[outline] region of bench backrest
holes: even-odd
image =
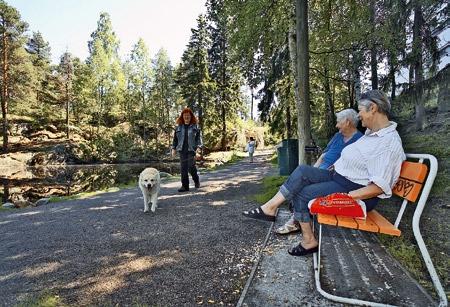
[[[428,171],[427,165],[417,162],[404,161],[402,165],[401,170],[400,176],[394,187],[392,191],[395,195],[408,200],[408,201],[415,202],[419,196]]]

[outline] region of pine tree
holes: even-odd
[[[157,107],[158,109],[157,115],[159,126],[168,137],[170,143],[170,137],[172,133],[173,123],[173,119],[175,116],[174,111],[176,96],[173,90],[174,84],[174,74],[172,65],[165,49],[160,49],[157,53],[153,61],[154,73],[154,83],[152,89],[152,99]]]
[[[24,33],[27,29],[27,24],[21,20],[19,12],[14,8],[10,6],[4,1],[0,0],[0,63],[1,61],[0,70],[1,72],[0,77],[1,91],[0,96],[3,122],[2,120],[3,149],[4,153],[8,151],[8,121],[9,103],[15,99],[19,99],[22,93],[22,89],[28,82],[27,75],[20,74],[23,72],[22,65],[26,65],[27,56],[24,51],[23,46],[25,40]]]
[[[229,42],[229,26],[228,17],[225,13],[224,0],[209,0],[206,5],[208,9],[209,31],[211,39],[211,46],[208,53],[210,62],[209,69],[211,78],[216,85],[213,100],[215,108],[220,116],[221,136],[221,144],[222,150],[226,150],[227,146],[227,120],[232,119],[238,115],[238,111],[243,109],[243,103],[240,88],[242,84],[239,70],[231,58],[231,50]]]
[[[112,119],[112,116],[117,116],[120,111],[120,106],[123,99],[123,93],[125,89],[125,80],[118,52],[119,46],[119,41],[113,31],[109,14],[105,13],[101,13],[100,18],[97,24],[97,29],[91,35],[91,39],[88,44],[90,54],[87,60],[87,63],[92,71],[92,76],[95,83],[94,88],[97,104],[97,124],[112,124],[114,122],[106,123],[106,118]]]
[[[51,63],[51,50],[48,42],[45,41],[41,33],[39,32],[33,32],[32,36],[28,41],[25,47],[26,51],[30,54],[31,61],[34,68],[33,89],[35,93],[35,97],[32,101],[37,104],[33,107],[35,109],[39,118],[48,120],[52,113],[52,105],[58,104],[54,91],[55,91],[55,83],[57,82],[52,74]]]
[[[140,118],[144,123],[154,125],[158,122],[155,116],[155,106],[151,105],[150,102],[151,88],[153,80],[153,73],[151,60],[148,49],[141,37],[131,50],[130,57],[126,64],[127,86],[127,92],[128,96],[127,103],[127,110],[130,115],[139,110]]]
[[[69,128],[70,120],[69,122],[70,116],[69,118],[70,110],[70,105],[73,98],[73,89],[74,69],[72,56],[69,52],[65,52],[61,57],[58,69],[60,81],[60,86],[61,98],[62,102],[65,106],[65,111],[66,133],[67,139],[71,138],[70,137],[69,132],[70,132]]]
[[[178,68],[176,74],[176,82],[180,89],[181,96],[184,98],[188,106],[198,113],[199,121],[200,128],[206,127],[206,117],[204,114],[209,108],[208,102],[212,95],[212,90],[214,86],[209,74],[208,50],[210,45],[210,42],[207,30],[207,23],[204,15],[200,15],[197,20],[197,28],[191,30],[192,34],[186,49],[183,54],[181,63]]]

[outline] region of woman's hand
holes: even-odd
[[[172,157],[176,156],[176,150],[174,149],[171,150],[171,155]]]

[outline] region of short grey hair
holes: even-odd
[[[338,122],[342,121],[343,120],[348,120],[356,127],[357,127],[359,120],[358,113],[353,109],[345,109],[337,113],[336,114],[336,118]]]
[[[379,112],[388,116],[391,110],[391,104],[389,100],[389,99],[385,93],[379,90],[371,90],[362,94],[358,103],[359,106],[364,106],[367,111],[368,111],[371,103],[375,103],[378,107]]]

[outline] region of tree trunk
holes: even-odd
[[[395,71],[395,66],[394,62],[395,60],[393,55],[389,52],[388,51],[388,55],[389,73],[389,77],[391,84],[391,101],[393,101],[395,99],[396,95],[396,90]]]
[[[288,102],[286,109],[286,139],[290,139],[292,135],[291,115],[291,107],[290,109],[289,99]]]
[[[378,84],[377,63],[377,56],[376,43],[372,42],[370,50],[370,54],[371,58],[370,62],[371,68],[371,76],[372,90],[374,90],[378,89]],[[370,6],[370,18],[372,29],[372,33],[376,33],[375,24],[375,19],[376,9],[375,2],[376,1],[372,0]]]
[[[226,151],[227,149],[227,145],[226,138],[227,134],[226,123],[226,109],[224,104],[222,101],[221,107],[221,111],[222,129],[222,137],[221,146],[223,151]]]
[[[254,116],[253,112],[254,98],[254,91],[253,87],[250,88],[251,94],[251,105],[250,116],[252,121],[254,117],[252,116]]]
[[[298,61],[297,65],[298,69],[299,91],[299,99],[297,107],[298,115],[299,160],[299,164],[306,164],[307,162],[305,151],[305,146],[310,144],[311,135],[310,126],[310,113],[309,90],[309,49],[308,26],[308,0],[296,0],[297,49]]]
[[[361,59],[360,52],[356,46],[353,47],[352,55],[353,77],[353,86],[354,100],[355,104],[351,105],[356,107],[356,104],[359,100],[361,96],[361,77],[359,69],[360,69],[361,65]]]
[[[323,85],[325,94],[326,106],[326,112],[325,116],[326,126],[326,131],[327,137],[329,140],[333,136],[335,129],[336,122],[335,115],[333,100],[330,85],[329,79],[328,77],[329,73],[328,69],[327,64],[325,64],[324,71]]]
[[[298,63],[297,51],[296,38],[296,32],[295,23],[292,23],[291,26],[288,36],[288,45],[289,49],[290,61],[291,72],[293,76],[294,82],[294,95],[296,103],[297,106],[301,105],[301,103],[299,91],[299,86]]]
[[[65,94],[66,100],[66,107],[65,105],[66,113],[66,134],[68,141],[70,137],[69,132],[69,112],[70,102],[69,85],[68,80],[66,80],[65,90],[66,92],[66,96]]]
[[[450,68],[447,68],[444,76],[441,82],[439,82],[438,101],[437,100],[438,106],[438,112],[440,113],[444,113],[450,111],[450,75],[449,77],[450,72]]]
[[[8,150],[8,121],[7,117],[8,111],[8,82],[9,84],[8,75],[8,54],[7,56],[8,44],[7,37],[6,33],[3,33],[2,38],[3,47],[2,66],[2,78],[1,99],[1,103],[3,122],[2,132],[3,134],[3,151],[5,154]],[[2,25],[6,28],[5,24]]]
[[[422,86],[423,78],[423,66],[422,43],[422,38],[421,31],[423,24],[423,17],[421,4],[417,0],[414,5],[414,12],[413,35],[413,54],[414,64],[415,98],[415,102],[416,130],[423,130],[425,126],[425,114],[424,103],[423,84]]]

